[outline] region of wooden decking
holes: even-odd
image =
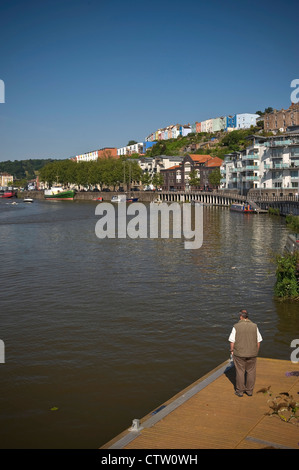
[[[274,398],[280,393],[292,395],[295,401],[299,402],[299,364],[275,359],[258,358],[256,386],[252,397],[244,396],[240,398],[234,394],[234,368],[229,361],[223,364],[184,390],[136,423],[117,437],[100,448],[105,449],[255,449],[264,448],[299,449],[299,426],[282,420],[277,416],[268,416],[267,413],[272,412],[269,406]],[[258,391],[270,387],[267,393]]]

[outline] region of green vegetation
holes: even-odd
[[[211,185],[213,185],[217,187],[220,185],[221,177],[220,169],[218,168],[217,168],[210,173],[208,178]]]
[[[202,134],[190,134],[185,137],[181,137],[181,136],[176,139],[170,139],[157,142],[157,143],[147,151],[147,156],[153,157],[162,155],[173,156],[182,155],[186,153],[184,150],[186,146],[191,145],[189,144],[200,142],[202,139]]]
[[[208,154],[222,158],[229,153],[243,150],[251,142],[245,138],[256,133],[263,135],[267,135],[260,124],[249,129],[242,129],[233,131],[228,133],[221,131],[214,133],[191,133],[184,137],[180,136],[176,139],[163,140],[158,142],[147,151],[147,156],[152,157],[163,155],[171,156],[193,154]],[[27,181],[36,178],[37,174],[41,174],[53,182],[57,182],[57,176],[60,181],[68,182],[90,180],[90,176],[82,176],[81,171],[84,167],[71,170],[72,165],[64,162],[73,162],[70,160],[57,160],[49,158],[47,159],[31,159],[0,162],[0,172],[6,172],[14,176],[14,184],[17,185],[16,180],[23,180],[21,187],[25,186]],[[96,167],[97,178],[105,184],[108,180],[107,171],[103,167],[100,169]],[[113,167],[112,186],[115,181],[120,181],[120,176],[116,176],[116,173],[121,173],[121,165]],[[134,154],[129,159],[135,159],[139,158],[139,154]],[[131,139],[127,145],[131,145],[137,141]],[[56,174],[58,170],[59,167],[59,174]],[[125,160],[121,158],[121,162]],[[92,173],[91,169],[88,173]]]
[[[286,218],[286,223],[288,228],[292,231],[296,233],[299,233],[299,216],[287,215]]]
[[[252,134],[269,135],[272,133],[267,133],[263,130],[262,123],[249,129],[241,129],[229,132],[220,131],[215,133],[191,133],[184,137],[179,137],[176,139],[163,140],[158,142],[147,151],[147,155],[152,157],[161,155],[165,155],[169,156],[173,155],[200,154],[208,154],[222,158],[227,154],[232,152],[244,150],[251,142],[246,138]]]
[[[157,188],[163,184],[164,180],[163,175],[162,177],[161,173],[155,173],[153,177],[151,183],[152,181],[152,183],[155,187],[156,188]]]
[[[197,172],[196,170],[192,170],[189,175],[189,183],[191,187],[195,187],[200,185],[200,177],[197,176]]]
[[[78,163],[72,160],[59,160],[50,163],[41,169],[39,175],[41,181],[46,182],[50,186],[54,183],[59,183],[65,186],[73,184],[86,187],[99,185],[102,190],[102,186],[110,186],[114,187],[140,180],[142,171],[137,162],[125,159],[117,159],[107,158],[89,162],[82,162]]]
[[[278,215],[278,216],[280,215],[280,211],[279,208],[275,208],[269,207],[268,212],[269,215]]]
[[[27,181],[35,178],[37,174],[43,167],[49,163],[55,161],[52,159],[27,159],[29,160],[13,161],[8,161],[0,162],[0,173],[5,172],[13,175],[14,179],[20,180],[23,179]]]
[[[283,300],[290,299],[299,300],[298,268],[299,262],[299,256],[298,252],[293,254],[287,254],[283,256],[279,255],[276,258],[276,281],[274,289],[275,296]]]

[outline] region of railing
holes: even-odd
[[[286,139],[284,140],[276,140],[268,142],[266,142],[263,144],[267,147],[271,147],[282,146],[290,145],[297,142],[290,139]]]
[[[259,160],[259,155],[255,154],[257,155],[253,154],[250,154],[242,156],[242,160],[244,161],[245,160]]]

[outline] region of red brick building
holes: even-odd
[[[117,152],[117,148],[113,148],[107,147],[109,148],[105,148],[98,150],[98,158],[119,158]]]
[[[264,116],[264,127],[265,131],[275,131],[273,132],[280,131],[285,132],[288,127],[295,126],[299,126],[299,103],[293,103],[287,110],[283,109],[279,110],[274,110],[270,113],[266,113]]]

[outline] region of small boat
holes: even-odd
[[[23,202],[28,203],[33,203],[34,200],[31,198],[25,198],[24,197]]]
[[[112,195],[111,202],[116,203],[127,202],[127,198],[126,195],[114,195],[113,197]]]
[[[96,198],[92,199],[95,201],[103,201],[103,197],[98,197]]]
[[[138,200],[138,198],[136,197],[128,197],[125,195],[115,195],[111,197],[111,202],[115,203],[128,202],[126,203],[133,202],[137,202]]]
[[[235,203],[230,206],[230,210],[233,211],[245,213],[252,213],[256,211],[250,206],[250,205],[246,203],[242,204]]]
[[[138,200],[138,198],[136,197],[129,197],[131,198],[127,198],[127,202],[137,202]]]
[[[0,198],[11,198],[15,196],[16,196],[16,192],[11,190],[3,189],[1,190],[0,191]]]
[[[44,197],[45,199],[54,200],[73,200],[75,195],[75,190],[65,189],[60,186],[54,186],[49,189],[44,191]]]

